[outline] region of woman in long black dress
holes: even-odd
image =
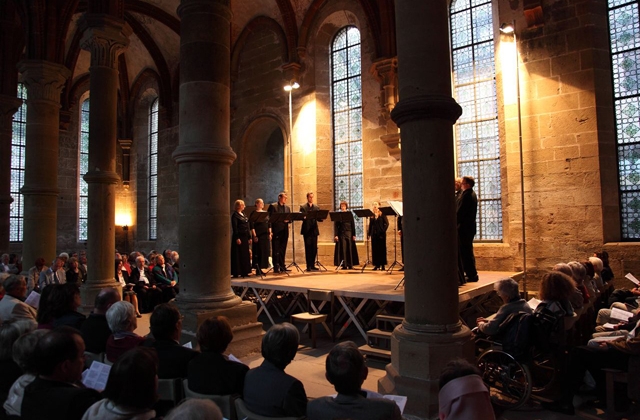
[[[250,222],[250,226],[252,237],[252,248],[253,258],[252,267],[258,266],[257,270],[268,269],[269,267],[270,244],[271,234],[269,233],[268,222],[268,217],[262,222]],[[260,212],[267,213],[264,209],[264,204],[263,199],[259,198],[255,200],[256,212]]]
[[[389,224],[386,216],[382,214],[378,207],[380,206],[375,201],[372,210],[374,216],[371,218],[369,226],[368,235],[371,239],[372,251],[372,262],[374,266],[373,270],[385,270],[385,266],[387,263],[386,234]]]
[[[355,231],[354,227],[350,221],[339,221],[334,223],[334,240],[336,244],[334,252],[334,265],[339,266],[342,261],[343,268],[352,269],[355,265],[359,265],[359,261],[356,243]],[[340,211],[343,212],[348,211],[348,205],[346,201],[340,201]]]
[[[240,200],[236,200],[234,206],[235,210],[231,218],[232,230],[231,259],[231,273],[233,277],[247,277],[251,271],[250,256],[249,247],[251,243],[251,237],[248,219],[243,212],[245,205],[244,201]]]

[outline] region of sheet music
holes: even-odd
[[[110,373],[111,366],[105,364],[97,361],[94,361],[89,369],[84,371],[82,377],[82,382],[87,388],[91,388],[101,392],[106,388],[106,384]]]
[[[36,309],[38,309],[39,305],[40,297],[41,296],[38,292],[32,291],[26,299],[25,302],[27,305],[31,306]]]
[[[532,310],[535,310],[537,307],[541,302],[539,299],[535,298],[531,298],[527,303],[528,303]]]
[[[401,201],[388,201],[389,204],[399,216],[403,216],[403,202]]]

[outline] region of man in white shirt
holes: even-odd
[[[36,310],[30,306],[24,303],[27,293],[27,286],[24,277],[19,275],[11,275],[5,279],[3,285],[6,294],[0,302],[0,321],[5,322],[12,319],[22,319],[27,320],[33,323],[37,327],[36,316]]]
[[[62,284],[66,283],[66,274],[63,268],[64,263],[63,259],[58,257],[54,261],[51,267],[41,273],[39,279],[39,284],[40,290],[43,290],[46,285],[53,284]]]

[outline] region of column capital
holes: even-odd
[[[28,96],[27,94],[28,101],[39,100],[45,100],[53,102],[58,105],[60,104],[60,95],[65,83],[71,72],[64,65],[44,60],[24,60],[18,63],[18,70],[22,75],[22,81],[27,88]]]
[[[84,14],[78,23],[79,28],[84,31],[82,38],[80,42],[81,47],[91,53],[91,66],[96,66],[116,68],[118,56],[128,48],[129,42],[129,36],[132,32],[131,28],[123,21],[112,16],[104,14]]]
[[[397,87],[398,81],[397,77],[398,71],[398,61],[396,56],[391,58],[385,58],[375,61],[370,68],[370,74],[372,74],[380,84],[380,95],[379,99],[380,105],[380,114],[387,122],[390,118],[390,113],[394,108],[397,102]]]
[[[235,160],[237,156],[233,150],[229,147],[223,147],[198,144],[200,145],[181,145],[176,148],[172,156],[174,160],[177,164],[200,161],[201,162],[213,162],[223,164],[230,166]]]
[[[0,94],[0,118],[8,117],[12,117],[19,109],[23,102],[22,100],[14,96]]]
[[[131,148],[132,144],[133,141],[130,139],[118,139],[119,144],[123,151],[126,151],[128,154],[128,152]]]
[[[230,4],[230,0],[181,0],[176,12],[180,18],[187,14],[195,14],[205,12],[214,13],[221,16],[231,22],[232,14]]]
[[[452,97],[443,95],[419,95],[400,100],[391,113],[392,120],[400,127],[405,123],[411,121],[427,119],[442,119],[447,120],[454,124],[462,113],[462,108]]]

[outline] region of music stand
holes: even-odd
[[[292,252],[293,256],[292,261],[286,268],[287,269],[292,266],[296,268],[300,272],[304,274],[305,273],[296,262],[295,243],[295,236],[293,233],[295,232],[294,221],[298,220],[300,221],[304,220],[304,214],[300,212],[294,212],[290,213],[284,213],[284,215],[289,216],[284,220],[291,221],[292,229]]]
[[[350,222],[353,230],[355,230],[355,223],[353,215],[350,211],[342,211],[330,212],[330,217],[332,222]],[[341,270],[346,258],[346,251],[344,245],[342,248],[342,258],[338,266],[336,267],[335,271]],[[350,245],[349,251],[351,258],[352,263],[353,261],[352,248]]]
[[[329,214],[329,210],[318,210],[314,211],[309,211],[305,213],[307,219],[315,219],[319,222],[323,222],[327,218]],[[327,268],[319,261],[318,248],[317,246],[316,258],[315,265],[319,266],[321,271],[327,271]]]
[[[282,213],[272,212],[269,218],[269,222],[272,226],[274,223],[287,222],[290,220],[290,213]],[[267,273],[271,271],[276,265],[279,259],[276,255],[273,255],[275,261],[272,266],[267,272]],[[290,275],[284,266],[280,268],[285,268],[280,272],[284,272],[288,277]],[[272,249],[274,248],[272,245]],[[287,228],[288,230],[288,225]]]
[[[399,266],[404,267],[404,265],[397,260],[397,219],[398,215],[403,216],[403,203],[399,201],[389,201],[390,207],[385,207],[381,209],[381,210],[383,214],[387,214],[382,209],[384,209],[388,212],[389,211],[393,211],[394,221],[394,260],[390,267],[389,267],[387,271],[390,275],[392,273],[395,266]],[[387,211],[386,209],[391,209]]]
[[[251,214],[250,212],[249,220],[250,224],[255,223],[261,223],[266,222],[268,216],[268,212],[264,211],[259,212],[254,210]],[[258,262],[252,265],[256,270],[256,274],[259,274],[262,280],[267,274],[263,272]]]
[[[367,265],[371,264],[371,260],[369,258],[369,242],[370,240],[368,236],[368,219],[374,216],[373,212],[369,209],[357,209],[353,212],[360,218],[364,218],[366,221],[365,228],[366,254],[366,259],[362,267],[361,272],[365,272],[364,271]]]

